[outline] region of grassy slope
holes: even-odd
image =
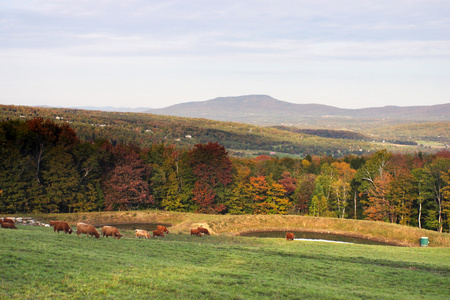
[[[433,142],[445,145],[450,141],[450,122],[425,122],[421,123],[412,123],[386,126],[382,126],[364,129],[362,131],[368,134],[374,135],[374,137],[389,139],[412,140],[419,142]]]
[[[381,222],[328,218],[319,218],[289,215],[285,216],[279,215],[211,215],[188,213],[167,212],[150,210],[144,211],[110,212],[42,215],[36,216],[37,220],[48,221],[55,219],[65,220],[74,225],[78,220],[98,225],[103,224],[142,222],[171,224],[173,232],[188,233],[190,228],[200,225],[209,229],[214,235],[236,235],[242,232],[254,230],[288,230],[329,232],[343,234],[406,246],[419,246],[420,237],[425,236],[429,237],[430,246],[443,247],[450,247],[450,235],[433,231]]]
[[[224,236],[191,237],[185,234],[169,234],[163,239],[146,240],[132,238],[132,232],[125,232],[126,236],[120,240],[102,238],[97,239],[54,233],[51,228],[20,226],[18,230],[0,229],[0,287],[0,299],[218,299],[299,299],[303,298],[326,299],[445,299],[450,297],[450,252],[444,248],[413,248],[304,242],[300,241],[287,242],[283,239],[265,239]]]

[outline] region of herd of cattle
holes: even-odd
[[[93,225],[80,222],[78,222],[76,226],[77,228],[76,233],[78,237],[81,234],[86,234],[86,236],[94,236],[99,239],[100,235],[96,228]],[[54,232],[58,232],[63,231],[66,233],[71,234],[73,231],[69,224],[64,221],[51,221],[49,226],[53,226]],[[111,235],[115,240],[115,238],[119,239],[123,236],[116,227],[110,226],[102,226],[102,236],[107,238]],[[4,220],[0,219],[1,228],[18,229],[15,225],[15,220],[5,217]],[[163,237],[170,232],[168,230],[165,226],[157,225],[157,229],[153,231],[153,238],[159,237]],[[208,229],[201,227],[190,229],[191,236],[196,236],[201,237],[203,233],[206,235],[210,235]],[[143,238],[148,239],[152,237],[148,231],[140,229],[135,229],[135,238]],[[294,233],[286,233],[286,240],[290,241],[294,240]]]
[[[100,239],[100,234],[97,230],[93,225],[80,222],[78,222],[76,226],[77,228],[76,233],[78,237],[81,234],[86,234],[86,236],[93,236]],[[53,226],[54,232],[58,232],[62,231],[66,233],[70,234],[74,231],[67,222],[63,221],[51,221],[49,226]],[[123,236],[116,227],[110,226],[102,226],[102,236],[107,238],[110,236],[119,239]],[[157,229],[152,232],[154,238],[159,237],[163,237],[170,232],[166,227],[161,225],[157,225]],[[14,219],[7,218],[0,219],[0,223],[2,228],[6,228],[17,229]],[[198,227],[190,231],[192,235],[200,237],[204,234],[206,235],[210,235],[208,229],[202,227]],[[140,238],[142,237],[147,239],[152,237],[148,231],[140,229],[135,229],[135,237]]]
[[[157,229],[152,232],[153,236],[146,230],[140,229],[135,229],[135,238],[144,238],[148,239],[152,237],[154,238],[159,237],[163,237],[170,232],[166,227],[161,225],[157,225]],[[80,234],[86,234],[86,236],[94,236],[99,239],[100,235],[96,228],[93,225],[80,222],[78,222],[76,226],[77,228],[76,233],[79,237]],[[123,236],[116,227],[110,226],[102,226],[102,236],[107,238],[110,236],[119,239]],[[51,221],[50,224],[54,228],[54,232],[58,232],[63,231],[70,234],[73,232],[68,223],[63,221]],[[195,235],[201,237],[202,233],[210,236],[208,229],[200,227],[196,229],[191,229],[191,235]]]

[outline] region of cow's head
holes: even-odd
[[[117,239],[120,239],[123,235],[124,234],[116,233],[114,234]]]

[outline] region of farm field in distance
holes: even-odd
[[[0,256],[0,275],[0,299],[118,299],[166,299],[170,298],[193,299],[297,299],[301,298],[332,299],[445,299],[450,296],[450,252],[447,247],[406,247],[327,243],[304,241],[287,242],[284,238],[252,238],[235,236],[223,233],[199,238],[188,235],[182,224],[204,220],[210,224],[215,216],[187,214],[176,214],[171,218],[179,220],[179,227],[169,227],[171,233],[162,238],[136,239],[132,230],[121,231],[125,236],[119,240],[103,238],[97,239],[89,237],[54,233],[52,228],[17,225],[18,230],[0,229]],[[88,221],[103,221],[99,216],[110,218],[110,222],[121,221],[119,217],[113,219],[110,214],[103,213],[90,216],[86,214],[72,216]]]

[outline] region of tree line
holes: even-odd
[[[59,124],[38,117],[27,121],[11,120],[0,122],[0,213],[23,213],[52,212],[69,213],[82,211],[129,210],[152,208],[165,210],[217,214],[296,214],[326,217],[364,219],[389,222],[441,231],[449,230],[450,210],[450,152],[444,151],[434,154],[398,154],[383,150],[364,156],[348,155],[338,159],[328,156],[307,155],[301,158],[261,155],[256,158],[241,158],[231,157],[224,146],[216,142],[199,143],[189,148],[178,148],[172,144],[158,142],[144,148],[134,143],[120,144],[104,139],[82,141],[68,124]]]

